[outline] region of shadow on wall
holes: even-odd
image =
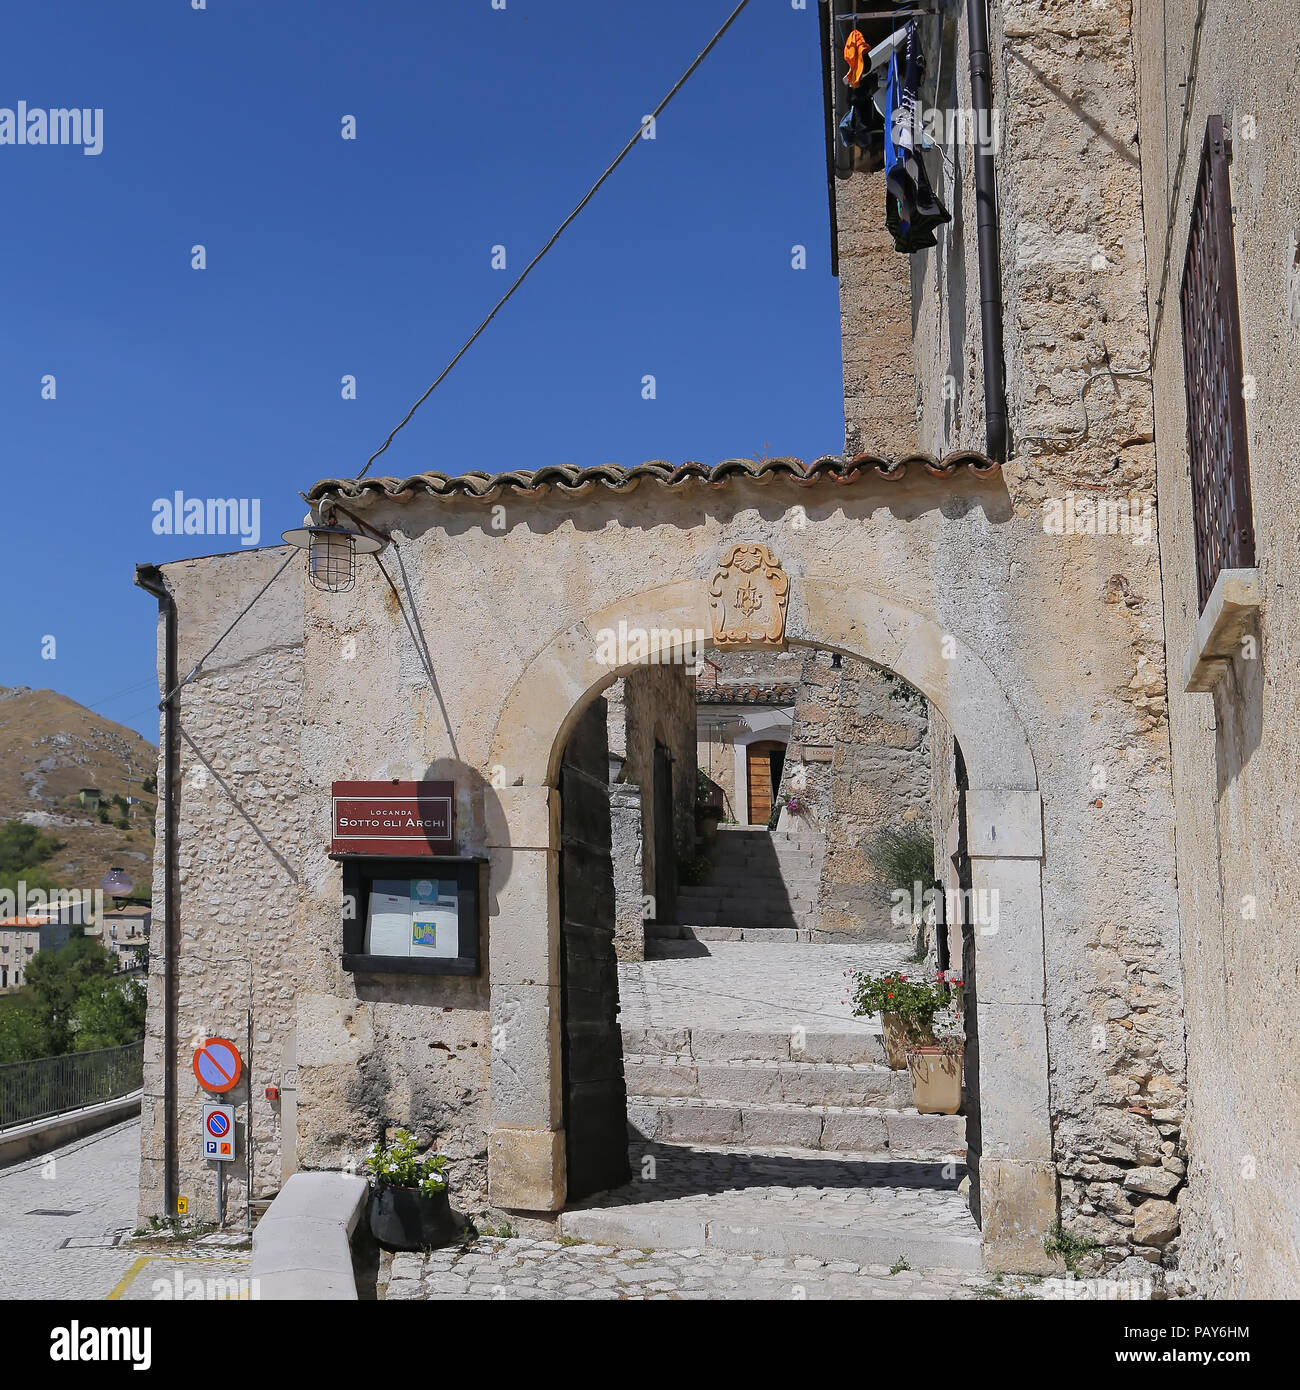
[[[430,763],[417,780],[455,782],[455,853],[490,859],[488,891],[479,926],[481,972],[478,977],[352,974],[356,999],[366,1004],[373,1039],[344,1080],[344,1111],[351,1125],[347,1140],[360,1153],[372,1140],[383,1140],[393,1127],[409,1127],[421,1144],[433,1144],[457,1164],[457,1205],[474,1212],[485,1208],[490,1064],[489,990],[492,922],[499,914],[501,893],[509,883],[515,856],[510,847],[486,848],[506,839],[504,811],[497,791],[475,768],[451,758]]]
[[[679,925],[775,930],[792,929],[809,924],[800,920],[787,881],[787,865],[782,862],[777,842],[765,827],[721,827],[712,841],[710,869],[698,883],[685,884],[679,889],[675,920]],[[792,842],[788,852],[798,854],[798,846]]]
[[[1217,730],[1216,749],[1216,794],[1220,799],[1246,768],[1260,744],[1262,735],[1264,676],[1262,645],[1255,634],[1256,658],[1249,660],[1238,657],[1228,662],[1225,676],[1216,686],[1213,697]]]
[[[298,873],[275,848],[244,805],[234,788],[215,768],[207,756],[182,725],[179,729],[180,738],[190,748],[204,771],[205,778],[210,777],[232,806],[244,820],[270,856],[280,867],[289,882],[296,884],[300,881]],[[190,784],[194,789],[202,790],[202,784],[191,780]]]

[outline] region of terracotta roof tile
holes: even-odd
[[[771,705],[793,704],[797,694],[797,684],[780,682],[752,682],[748,683],[724,684],[697,688],[697,703],[729,705],[736,704]]]
[[[807,465],[797,458],[776,458],[758,462],[752,459],[728,459],[711,466],[692,461],[678,465],[656,460],[628,468],[610,463],[581,469],[575,465],[552,465],[532,471],[514,470],[493,474],[474,470],[453,476],[431,470],[402,479],[383,477],[321,480],[305,496],[313,502],[326,498],[352,499],[375,494],[401,499],[423,494],[439,498],[459,496],[492,500],[506,490],[517,494],[540,495],[552,488],[562,495],[579,496],[603,487],[612,491],[629,491],[648,479],[674,491],[695,484],[718,487],[737,477],[764,484],[781,477],[806,487],[824,483],[845,486],[877,476],[891,480],[902,479],[913,466],[935,477],[948,477],[964,467],[977,474],[992,474],[1001,466],[994,460],[973,450],[951,453],[941,460],[925,454],[914,454],[892,461],[876,454],[861,454],[854,457],[824,456]]]

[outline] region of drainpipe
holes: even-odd
[[[1000,462],[1006,460],[1007,416],[1003,346],[1003,316],[997,200],[991,121],[991,66],[988,29],[988,0],[967,0],[967,10],[972,98],[976,127],[975,180],[986,428],[986,454]]]
[[[164,957],[162,974],[163,984],[164,1043],[163,1056],[164,1114],[164,1151],[163,1160],[164,1216],[176,1215],[176,1179],[177,1133],[175,1066],[177,1040],[176,977],[177,942],[179,937],[176,892],[177,813],[175,788],[179,775],[179,738],[175,708],[178,680],[178,626],[176,605],[156,565],[137,565],[134,583],[156,598],[165,628],[163,724],[163,776],[159,781],[163,812]]]

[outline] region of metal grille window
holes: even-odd
[[[1243,388],[1242,356],[1228,163],[1232,151],[1219,115],[1208,119],[1193,207],[1180,294],[1182,319],[1192,500],[1194,513],[1199,608],[1204,609],[1221,569],[1254,567],[1255,553]]]

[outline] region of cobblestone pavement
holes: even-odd
[[[862,945],[760,943],[713,941],[699,944],[708,954],[674,956],[670,959],[619,964],[621,1024],[630,1029],[698,1027],[782,1031],[801,1026],[813,1032],[879,1032],[879,1021],[852,1017],[844,971],[859,969],[883,970],[907,964],[907,946],[888,942]]]
[[[612,1209],[633,1206],[646,1215],[755,1225],[795,1220],[840,1228],[885,1224],[891,1229],[937,1238],[954,1233],[979,1238],[967,1204],[956,1188],[966,1174],[965,1162],[954,1158],[927,1161],[775,1149],[736,1149],[717,1146],[692,1146],[633,1141],[630,1147],[635,1176],[630,1184],[585,1203],[580,1210]]]
[[[131,1241],[137,1218],[140,1135],[138,1119],[72,1142],[43,1156],[25,1160],[0,1170],[0,1299],[146,1299],[177,1294],[177,1281],[205,1280],[202,1290],[191,1282],[178,1286],[186,1296],[242,1296],[224,1280],[248,1275],[249,1253],[218,1245],[178,1246]],[[222,1279],[220,1287],[205,1281]]]
[[[391,1300],[479,1299],[488,1300],[755,1300],[1040,1298],[1051,1290],[1033,1279],[936,1269],[917,1271],[846,1262],[824,1263],[812,1258],[776,1258],[689,1249],[677,1251],[622,1249],[597,1244],[565,1244],[549,1240],[482,1238],[466,1250],[454,1247],[421,1254],[395,1255],[385,1296]]]

